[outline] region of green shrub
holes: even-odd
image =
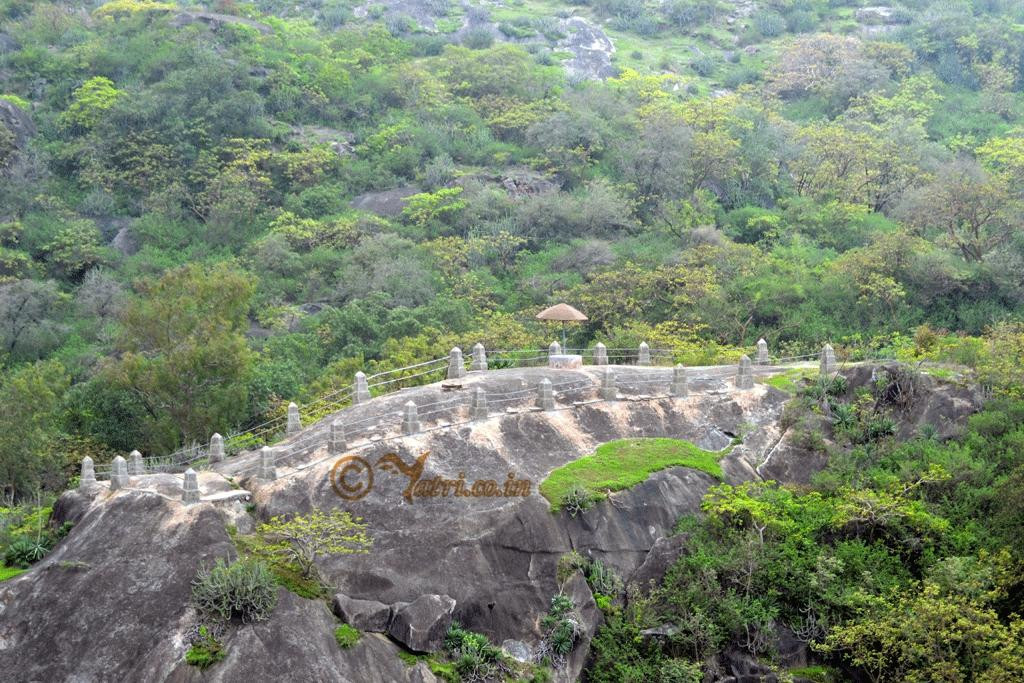
[[[574,550],[565,554],[560,557],[557,564],[556,575],[557,579],[560,585],[569,578],[578,570],[583,571],[585,575],[589,565],[589,560]]]
[[[190,647],[185,656],[186,662],[201,669],[205,669],[224,659],[226,654],[222,644],[214,637],[206,626],[200,626],[199,631],[199,637]]]
[[[22,537],[17,539],[7,547],[4,553],[4,562],[7,566],[15,568],[26,569],[32,564],[39,561],[46,555],[50,548],[46,537],[41,537],[37,539],[31,539],[27,537]]]
[[[475,28],[466,31],[462,39],[462,43],[465,47],[476,50],[486,49],[492,46],[494,42],[494,36],[487,28]]]
[[[355,645],[361,637],[362,633],[357,629],[347,624],[344,624],[337,627],[334,632],[335,639],[340,648],[347,649]]]
[[[573,518],[593,506],[595,500],[595,496],[583,486],[576,485],[566,492],[561,501],[561,507]]]
[[[541,627],[546,632],[537,652],[539,657],[550,656],[557,666],[571,651],[582,634],[582,628],[575,604],[571,598],[561,593],[553,596],[548,614],[541,619]]]
[[[205,615],[218,618],[225,621],[235,618],[247,623],[265,620],[273,610],[277,601],[277,580],[264,562],[251,560],[240,560],[230,564],[219,558],[211,569],[202,569],[192,583],[192,599],[198,610]]]
[[[708,77],[715,71],[715,62],[710,56],[702,54],[692,59],[690,66],[697,74],[703,77]]]
[[[586,573],[587,582],[591,589],[595,594],[599,593],[608,596],[615,596],[620,594],[623,590],[623,580],[614,569],[610,568],[599,560],[595,560],[590,565]]]
[[[499,31],[509,38],[518,39],[528,38],[536,34],[536,32],[532,27],[526,26],[519,26],[509,22],[503,22],[498,25]]]
[[[768,11],[759,11],[754,14],[752,18],[754,26],[761,35],[767,38],[775,37],[781,35],[786,29],[786,21],[782,16],[774,12]]]
[[[461,680],[498,680],[503,659],[501,652],[497,647],[493,646],[485,635],[464,629],[458,622],[453,622],[446,635],[444,646],[445,650],[454,661],[454,668]]]

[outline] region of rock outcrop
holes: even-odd
[[[732,375],[693,370],[686,397],[637,397],[645,378],[661,372],[667,389],[673,373],[669,368],[620,369],[618,401],[595,401],[602,371],[592,366],[577,370],[527,369],[470,373],[454,382],[409,389],[352,406],[342,414],[348,423],[400,422],[408,401],[418,405],[418,432],[402,435],[378,427],[349,440],[346,453],[328,452],[326,438],[335,414],[288,437],[281,446],[311,441],[321,445],[297,450],[275,462],[276,481],[257,478],[259,453],[236,455],[199,474],[200,502],[183,506],[181,474],[130,475],[127,487],[112,494],[104,481],[61,496],[54,517],[76,523],[70,535],[31,572],[0,585],[0,671],[18,671],[27,680],[199,680],[199,672],[182,661],[197,616],[189,605],[190,583],[200,567],[236,553],[226,527],[250,532],[257,517],[339,507],[365,519],[375,543],[371,553],[319,560],[317,570],[335,591],[334,613],[365,633],[354,648],[339,650],[332,634],[336,621],[328,605],[284,592],[269,622],[232,628],[224,640],[229,658],[202,675],[203,680],[432,680],[424,667],[406,667],[397,656],[401,646],[424,652],[438,649],[452,618],[527,657],[541,642],[540,620],[560,590],[573,597],[585,634],[557,678],[572,681],[585,665],[588,644],[602,617],[581,575],[560,586],[557,577],[558,558],[572,550],[605,563],[641,588],[659,579],[686,549],[686,537],[671,535],[679,516],[698,512],[702,497],[717,478],[684,466],[660,470],[635,487],[615,493],[576,517],[554,513],[536,488],[552,470],[591,452],[601,443],[625,437],[675,436],[724,455],[721,462],[727,482],[757,478],[759,470],[793,481],[819,465],[790,450],[778,422],[789,395],[760,383],[748,390],[735,390]],[[491,407],[490,417],[452,425],[452,414],[436,415],[430,407],[458,392],[522,391],[555,372],[560,387],[574,383],[584,388],[560,391],[555,410]],[[951,431],[974,407],[968,392],[926,379],[919,386],[919,400],[905,411],[905,422],[916,429],[949,409]],[[339,469],[350,485],[369,473],[374,477],[359,497],[341,498],[336,487]],[[498,495],[457,495],[460,481],[472,493],[474,483],[489,481]],[[872,381],[872,369],[846,369],[851,388]],[[737,675],[754,675],[743,662],[731,661]],[[342,470],[342,465],[360,461],[369,469]],[[505,482],[527,482],[525,490],[504,488]],[[247,511],[243,500],[251,490],[254,508]]]
[[[350,202],[350,206],[355,209],[368,212],[387,217],[395,217],[402,213],[408,197],[421,192],[419,188],[412,186],[405,186],[394,189],[367,193],[357,196]]]
[[[345,623],[361,631],[382,633],[386,633],[391,622],[392,614],[391,606],[372,600],[357,600],[340,593],[334,596],[333,603],[333,613]]]
[[[7,128],[13,136],[15,147],[19,150],[25,149],[30,138],[36,134],[36,128],[29,115],[19,107],[5,100],[0,99],[0,124]]]
[[[443,644],[445,635],[451,623],[456,603],[452,598],[446,595],[424,595],[409,603],[399,603],[394,606],[394,614],[388,628],[388,634],[412,651],[425,653],[439,651]]]
[[[179,28],[197,23],[203,24],[214,30],[219,30],[228,25],[243,26],[254,29],[265,35],[271,34],[274,30],[268,25],[248,18],[224,14],[201,11],[183,11],[176,14],[171,21],[171,25]]]

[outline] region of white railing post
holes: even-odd
[[[645,342],[641,342],[639,346],[637,365],[640,366],[651,366],[651,358],[649,345]]]
[[[599,392],[602,399],[609,401],[617,399],[618,394],[615,374],[611,367],[606,367],[603,373],[601,385]]]
[[[737,371],[735,383],[737,389],[744,390],[753,389],[754,383],[751,360],[746,354],[741,356]]]
[[[488,369],[488,365],[485,348],[481,342],[474,345],[472,352],[472,357],[470,369],[472,371],[485,371]]]
[[[447,374],[447,379],[459,379],[466,375],[462,351],[459,347],[453,347],[450,352]]]

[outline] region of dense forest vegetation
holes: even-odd
[[[564,299],[589,314],[569,343],[671,348],[683,364],[732,362],[763,336],[779,356],[813,351],[830,340],[844,358],[879,356],[952,363],[992,388],[995,399],[958,442],[941,443],[927,434],[900,444],[869,400],[844,405],[830,385],[805,387],[802,406],[829,403],[846,439],[813,485],[795,490],[765,483],[713,489],[700,517],[679,522],[693,547],[652,594],[604,606],[609,620],[595,642],[594,681],[700,681],[702,662],[731,647],[771,659],[775,624],[784,624],[845,674],[865,681],[1021,681],[1024,448],[1024,5],[1013,0],[909,0],[881,10],[858,0],[665,0],[457,2],[453,0],[321,0],[191,3],[132,0],[81,2],[0,0],[0,490],[8,505],[62,489],[86,454],[101,463],[133,449],[157,455],[280,416],[290,400],[305,402],[351,383],[355,371],[387,369],[442,356],[454,345],[512,349],[545,347],[551,333],[532,318],[541,307]],[[565,69],[568,17],[582,17],[616,44],[606,79]],[[3,539],[42,528],[40,513],[23,508]],[[677,628],[662,642],[639,635],[666,622]]]
[[[661,5],[603,0],[578,9],[634,50],[613,54],[614,76],[604,80],[570,78],[560,64],[565,52],[544,43],[570,6],[514,3],[489,9],[440,0],[406,4],[434,17],[428,30],[391,3],[358,8],[348,2],[216,3],[209,21],[188,21],[173,3],[126,0],[93,4],[7,0],[0,4],[0,95],[8,111],[29,118],[35,134],[0,127],[0,344],[3,350],[1,457],[6,496],[61,486],[70,464],[89,453],[101,462],[133,448],[158,454],[278,415],[288,400],[305,401],[350,382],[355,369],[399,366],[480,341],[490,348],[541,347],[550,333],[531,320],[537,308],[559,298],[571,301],[591,317],[571,342],[634,346],[641,340],[676,349],[688,364],[728,359],[763,335],[779,353],[815,348],[827,339],[845,349],[926,352],[939,345],[961,362],[978,363],[987,345],[947,337],[997,331],[1000,347],[1020,350],[1020,331],[1010,323],[1022,310],[1024,134],[1020,124],[1024,55],[1021,8],[1011,2],[909,2],[876,33],[855,22],[856,1],[770,0],[725,33],[726,2],[678,0]],[[664,56],[686,36],[705,48]],[[353,198],[389,207],[375,212],[353,209]],[[406,199],[367,194],[397,188]],[[929,348],[908,341],[920,327]]]

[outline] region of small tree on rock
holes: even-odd
[[[296,515],[287,520],[282,516],[272,517],[267,523],[260,525],[258,532],[272,540],[271,550],[296,563],[303,576],[309,578],[315,570],[315,563],[318,558],[333,555],[369,553],[373,541],[366,532],[367,525],[359,518],[353,518],[350,513],[334,510],[327,513],[321,510],[314,510],[306,516]]]

